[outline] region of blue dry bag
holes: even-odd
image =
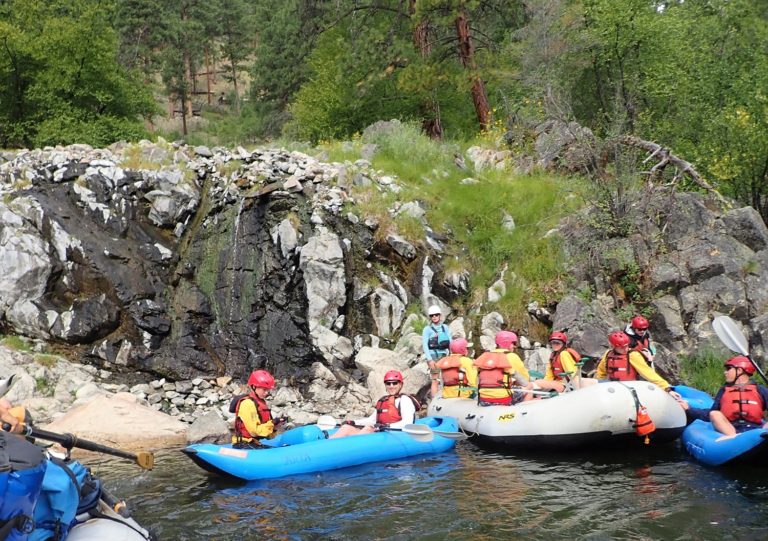
[[[64,461],[57,458],[50,458],[42,485],[42,491],[34,511],[35,530],[29,535],[29,541],[44,541],[52,540],[56,541],[66,539],[70,529],[75,523],[75,516],[94,508],[97,504],[101,495],[101,482],[92,476],[87,468],[78,462],[70,460]]]
[[[0,541],[26,541],[33,527],[33,512],[40,493],[47,463],[41,449],[20,437],[0,431]]]

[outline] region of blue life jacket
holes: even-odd
[[[28,537],[29,541],[58,541],[66,538],[71,527],[75,525],[75,516],[96,507],[101,495],[101,482],[92,476],[87,468],[78,462],[71,460],[66,461],[53,457],[49,459],[42,485],[42,490],[34,511],[35,528]]]
[[[0,541],[26,541],[33,527],[33,512],[40,493],[47,464],[44,454],[40,448],[20,437],[0,430]]]

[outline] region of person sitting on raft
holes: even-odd
[[[631,322],[625,328],[623,332],[629,337],[629,349],[639,351],[645,358],[651,367],[653,367],[654,357],[649,328],[649,321],[644,317],[639,315],[632,318]]]
[[[403,374],[396,370],[389,370],[384,377],[384,383],[387,394],[376,402],[375,411],[368,417],[351,421],[346,421],[329,439],[334,439],[348,436],[368,434],[377,431],[380,425],[392,428],[402,428],[406,425],[414,423],[416,413],[421,407],[418,401],[410,395],[401,393],[404,382]]]
[[[682,398],[680,394],[675,392],[671,385],[648,365],[644,356],[638,351],[629,349],[630,338],[623,332],[617,331],[612,333],[607,337],[611,347],[602,357],[596,369],[596,376],[597,380],[621,381],[632,381],[643,379],[648,381],[668,392],[679,402]]]
[[[496,334],[495,341],[497,348],[492,351],[484,353],[473,362],[478,371],[478,402],[481,406],[498,405],[509,405],[531,399],[533,394],[512,390],[514,385],[526,385],[529,381],[530,376],[521,359],[514,351],[518,342],[518,336],[512,331],[501,331]]]
[[[566,334],[562,332],[557,331],[550,333],[549,340],[549,345],[552,351],[549,358],[544,378],[535,380],[526,385],[526,389],[552,391],[560,393],[564,392],[570,380],[580,369],[576,364],[577,361],[566,346],[568,339]]]
[[[282,424],[282,419],[273,419],[270,409],[266,401],[267,394],[275,387],[275,381],[272,375],[266,370],[255,370],[250,374],[247,384],[250,391],[248,394],[236,397],[237,401],[234,409],[236,414],[235,423],[235,432],[232,438],[233,446],[237,448],[258,448],[260,444],[257,438],[268,438],[273,436],[277,425]]]
[[[477,370],[472,359],[468,357],[468,341],[463,338],[458,338],[451,341],[449,347],[451,354],[437,361],[436,365],[441,370],[442,388],[442,398],[469,398],[473,396],[477,385]]]
[[[764,416],[768,406],[768,388],[754,383],[750,379],[756,370],[750,359],[744,356],[736,356],[727,360],[724,365],[725,377],[725,384],[717,392],[711,409],[690,408],[686,401],[680,401],[689,419],[709,420],[717,431],[728,436],[758,428],[768,428],[768,423],[764,423]]]

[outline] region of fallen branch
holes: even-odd
[[[698,173],[692,164],[681,158],[673,154],[667,149],[653,142],[640,139],[636,137],[628,135],[618,137],[615,141],[616,143],[641,149],[651,153],[644,162],[653,159],[658,162],[650,169],[649,173],[653,178],[661,175],[666,167],[671,164],[678,170],[673,179],[673,183],[679,181],[684,175],[691,179],[698,186],[715,196],[720,203],[727,207],[731,206],[730,202],[703,178]]]

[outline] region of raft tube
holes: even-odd
[[[100,500],[97,509],[91,512],[76,516],[77,524],[68,533],[65,541],[155,541],[156,537],[153,532],[144,529],[130,516],[126,517],[115,512],[104,500]]]
[[[768,431],[760,428],[746,431],[731,437],[725,436],[714,429],[711,423],[700,420],[696,420],[683,431],[682,440],[684,448],[697,460],[707,465],[714,466],[719,466],[730,463],[749,463],[757,465],[765,465],[768,458]]]
[[[374,462],[400,459],[423,454],[441,453],[450,450],[455,444],[455,440],[436,435],[428,442],[419,441],[409,434],[398,431],[381,431],[370,434],[334,439],[327,439],[336,429],[324,431],[315,425],[308,425],[289,430],[269,440],[262,440],[263,448],[251,450],[235,449],[231,445],[199,444],[189,446],[182,451],[200,467],[215,474],[245,480],[269,479],[348,467]],[[424,424],[435,430],[450,432],[456,432],[458,428],[455,420],[439,417],[427,417],[417,420],[415,424]]]
[[[636,392],[640,403],[645,407],[657,429],[649,435],[649,442],[657,443],[673,441],[679,437],[686,425],[686,417],[683,409],[669,394],[655,385],[644,381],[602,382],[573,391],[546,398],[519,403],[511,406],[479,406],[476,399],[436,397],[429,405],[429,414],[456,417],[461,428],[479,442],[511,449],[568,449],[599,444],[606,445],[644,444],[645,438],[636,435],[634,425],[637,414],[637,408],[631,389]]]

